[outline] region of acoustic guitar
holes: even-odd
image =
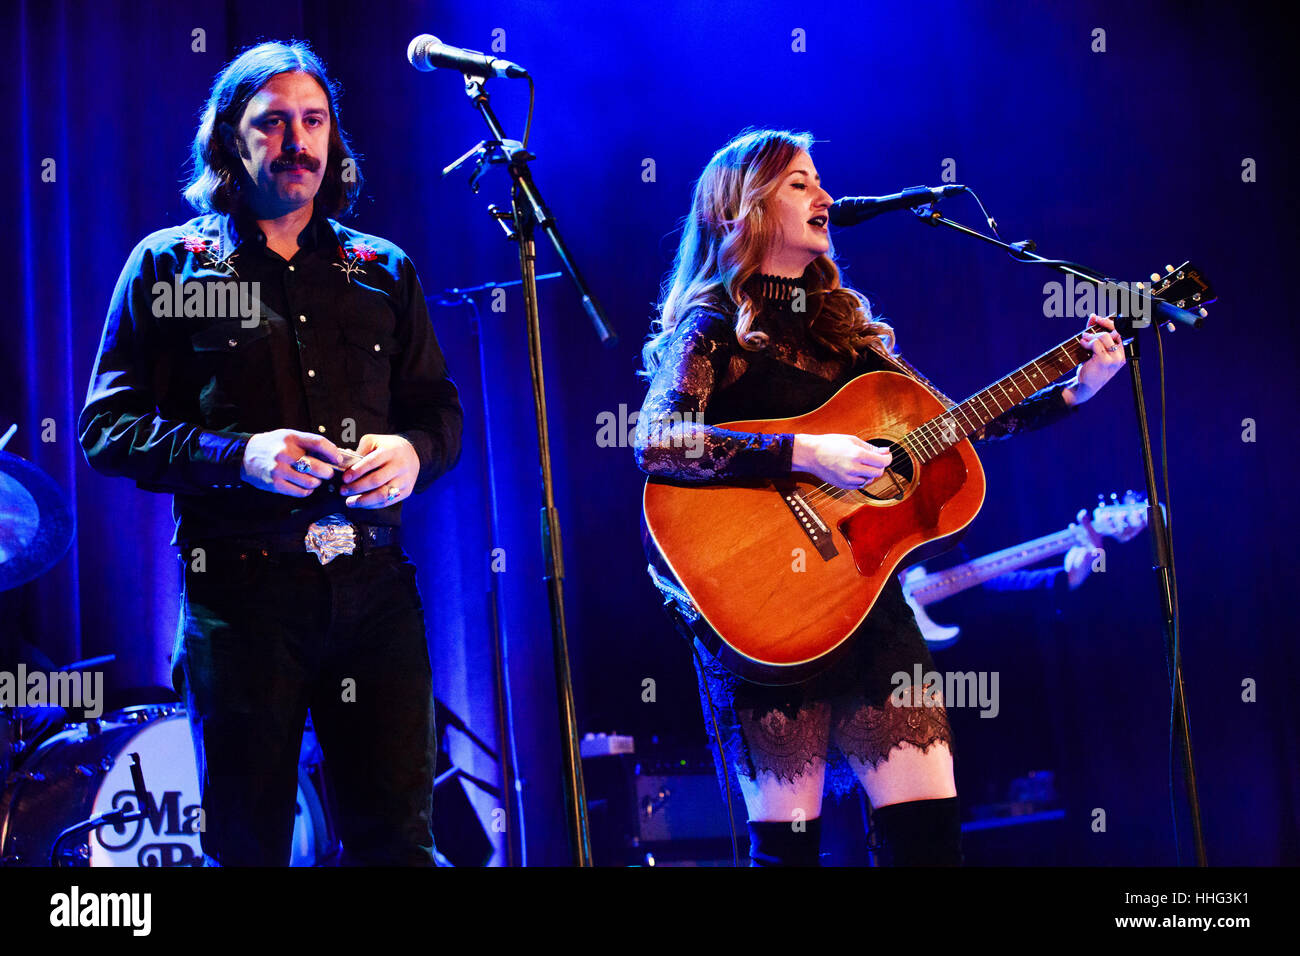
[[[1092,354],[1076,335],[951,408],[906,372],[876,371],[854,378],[820,408],[798,417],[721,423],[718,427],[742,432],[850,434],[891,450],[893,461],[882,475],[861,489],[843,490],[800,471],[781,479],[700,483],[650,477],[642,499],[646,527],[660,559],[650,572],[699,640],[729,669],[752,682],[780,685],[804,681],[831,663],[860,625],[899,566],[923,560],[953,546],[981,509],[987,487],[984,472],[968,435],[1086,361]],[[1186,263],[1152,283],[1151,295],[1189,310],[1212,301],[1212,292],[1199,270]],[[1094,323],[1087,331],[1099,334],[1107,329]]]

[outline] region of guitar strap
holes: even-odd
[[[920,383],[929,391],[948,409],[954,408],[957,403],[942,392],[927,378],[901,356],[896,354],[883,356],[897,366],[903,373],[908,375]],[[876,354],[885,354],[880,351]]]
[[[940,390],[927,378],[899,355],[886,355],[885,357],[899,368],[903,372],[917,381],[941,402],[946,409],[952,409],[958,404]],[[973,443],[981,440],[984,434],[985,426],[981,426],[968,437]]]

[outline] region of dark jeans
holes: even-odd
[[[197,542],[186,547],[178,649],[198,764],[204,814],[203,850],[209,861],[223,866],[288,865],[294,822],[301,740],[308,710],[323,750],[345,865],[434,865],[431,823],[434,746],[432,681],[422,606],[412,563],[398,545],[340,557],[323,566],[312,553],[270,554],[234,543]],[[191,566],[190,548],[204,547],[207,568],[200,573]]]

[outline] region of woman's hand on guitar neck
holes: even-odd
[[[1127,361],[1120,334],[1114,331],[1114,323],[1112,319],[1094,315],[1089,316],[1090,322],[1095,322],[1110,331],[1098,334],[1085,332],[1081,337],[1081,344],[1090,349],[1094,355],[1080,366],[1075,384],[1065,389],[1065,402],[1070,405],[1081,404],[1095,395]]]
[[[857,489],[879,477],[893,460],[889,450],[870,444],[855,436],[842,434],[795,434],[792,469],[812,474],[837,487],[848,489]]]

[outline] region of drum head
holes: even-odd
[[[115,810],[135,810],[138,802],[131,775],[131,753],[139,753],[152,806],[147,817],[117,826],[104,826],[84,839],[78,857],[97,867],[161,867],[198,866],[202,859],[199,830],[201,805],[196,762],[186,714],[177,707],[130,708],[112,715],[116,720],[90,735],[83,724],[51,738],[24,764],[41,778],[23,781],[7,798],[2,832],[7,854],[21,847],[21,865],[47,865],[54,834],[81,821]],[[300,772],[290,866],[316,866],[324,853],[328,834],[325,814],[308,774]],[[62,849],[76,849],[76,838]]]

